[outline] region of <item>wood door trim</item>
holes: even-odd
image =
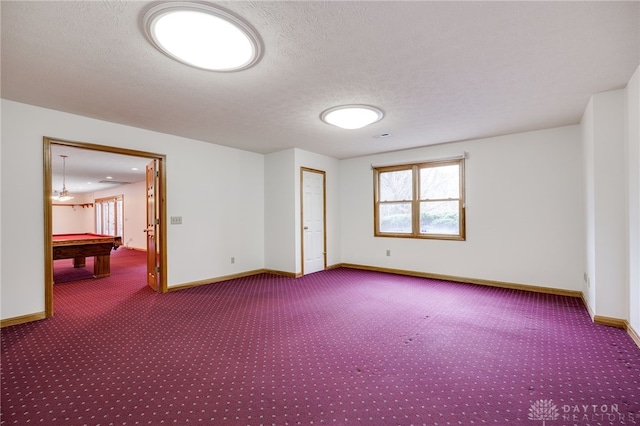
[[[52,168],[51,145],[59,145],[103,152],[133,156],[158,160],[158,171],[160,179],[160,190],[156,205],[159,210],[160,220],[160,234],[158,241],[160,248],[160,274],[159,293],[167,293],[166,222],[166,178],[165,171],[166,155],[143,151],[61,139],[45,136],[43,140],[43,181],[44,257],[45,274],[44,279],[45,313],[46,318],[53,316],[53,271],[52,248],[52,211],[53,203],[51,197],[52,189]]]
[[[145,182],[146,230],[146,251],[147,283],[155,292],[159,291],[159,279],[158,248],[159,238],[158,224],[159,216],[156,207],[156,200],[157,200],[160,186],[156,160],[151,160],[145,167]],[[150,193],[152,201],[150,203]]]

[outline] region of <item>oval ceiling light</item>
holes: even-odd
[[[378,108],[366,105],[344,105],[331,108],[324,111],[320,117],[324,122],[345,129],[358,129],[374,123],[382,119],[385,114]]]
[[[263,51],[261,38],[249,24],[226,11],[207,4],[183,2],[172,2],[158,5],[150,9],[144,16],[143,22],[146,34],[155,47],[173,59],[197,68],[214,71],[225,72],[244,70],[256,64],[261,58]]]

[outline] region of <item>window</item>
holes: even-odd
[[[375,236],[461,240],[465,240],[464,169],[464,159],[450,160],[374,168]]]
[[[113,197],[105,198],[95,200],[96,226],[96,233],[100,234],[124,237],[123,232],[123,223],[124,219],[123,212],[123,195]]]

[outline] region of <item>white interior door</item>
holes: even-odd
[[[306,169],[302,169],[302,242],[303,274],[308,274],[324,270],[326,266],[325,227],[325,172]]]

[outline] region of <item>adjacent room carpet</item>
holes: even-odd
[[[605,425],[640,424],[640,350],[624,330],[593,324],[580,299],[343,268],[321,272],[296,279],[264,274],[158,295],[145,285],[145,253],[122,249],[112,255],[112,276],[93,280],[67,265],[56,265],[53,318],[2,329],[1,425],[193,425],[355,425]]]

